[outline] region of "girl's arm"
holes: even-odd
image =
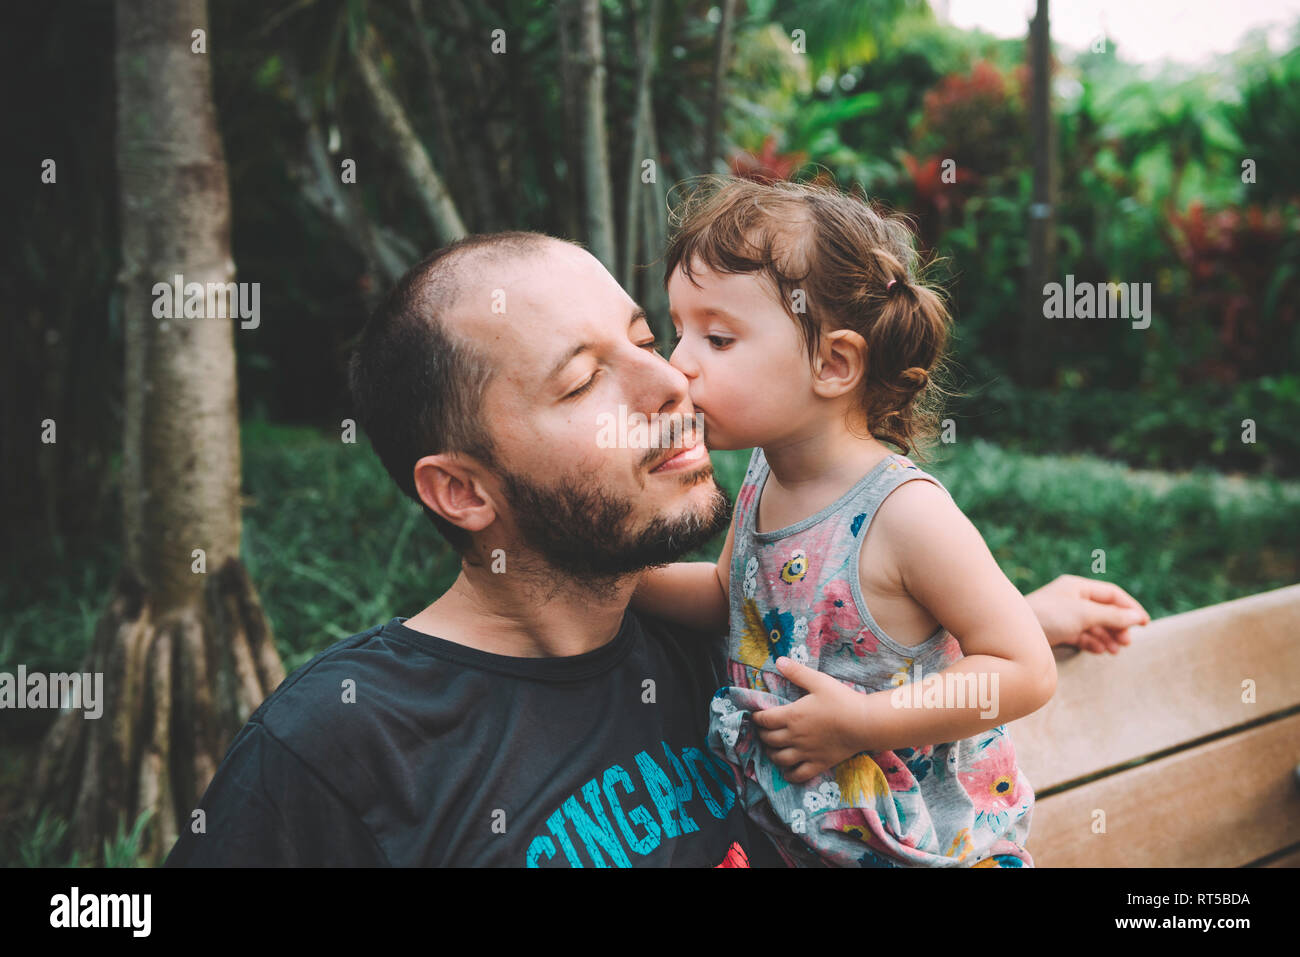
[[[717,563],[705,562],[676,563],[643,572],[630,604],[637,610],[714,635],[725,633],[729,625],[729,573],[734,527],[733,521]]]
[[[885,500],[875,518],[880,536],[873,535],[873,545],[886,550],[882,557],[895,568],[902,588],[958,640],[965,657],[943,670],[900,689],[861,695],[829,676],[793,662],[779,670],[811,694],[791,704],[753,715],[775,764],[790,769],[786,779],[799,784],[859,752],[891,750],[966,739],[1035,711],[1050,699],[1056,684],[1055,659],[1031,607],[1004,575],[976,529],[940,487],[920,480],[904,484]]]

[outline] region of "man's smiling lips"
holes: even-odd
[[[707,460],[708,456],[707,449],[703,442],[696,442],[690,447],[680,450],[651,470],[651,474],[669,472],[693,467]]]

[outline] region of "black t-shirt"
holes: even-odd
[[[783,866],[763,832],[749,825],[733,789],[734,775],[704,744],[709,698],[721,683],[722,642],[628,611],[615,638],[593,652],[561,658],[514,658],[495,655],[414,631],[397,619],[340,641],[297,670],[259,707],[235,739],[200,803],[205,815],[187,821],[164,866]]]

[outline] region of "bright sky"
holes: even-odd
[[[1121,60],[1147,64],[1163,59],[1196,64],[1212,55],[1234,51],[1245,33],[1260,26],[1268,26],[1270,48],[1280,53],[1289,48],[1290,29],[1300,17],[1300,0],[1052,0],[1049,13],[1053,41],[1078,50],[1087,48],[1103,30],[1116,41]],[[949,23],[962,28],[978,27],[999,37],[1025,36],[1036,0],[929,0],[940,15],[946,6]]]

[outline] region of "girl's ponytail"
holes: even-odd
[[[934,431],[938,416],[936,399],[942,391],[934,379],[948,344],[951,319],[939,292],[909,276],[908,267],[896,248],[875,247],[863,265],[865,294],[860,301],[860,308],[845,316],[845,325],[862,335],[867,344],[866,369],[861,394],[861,407],[873,437],[897,446],[906,456],[916,451],[916,445]]]

